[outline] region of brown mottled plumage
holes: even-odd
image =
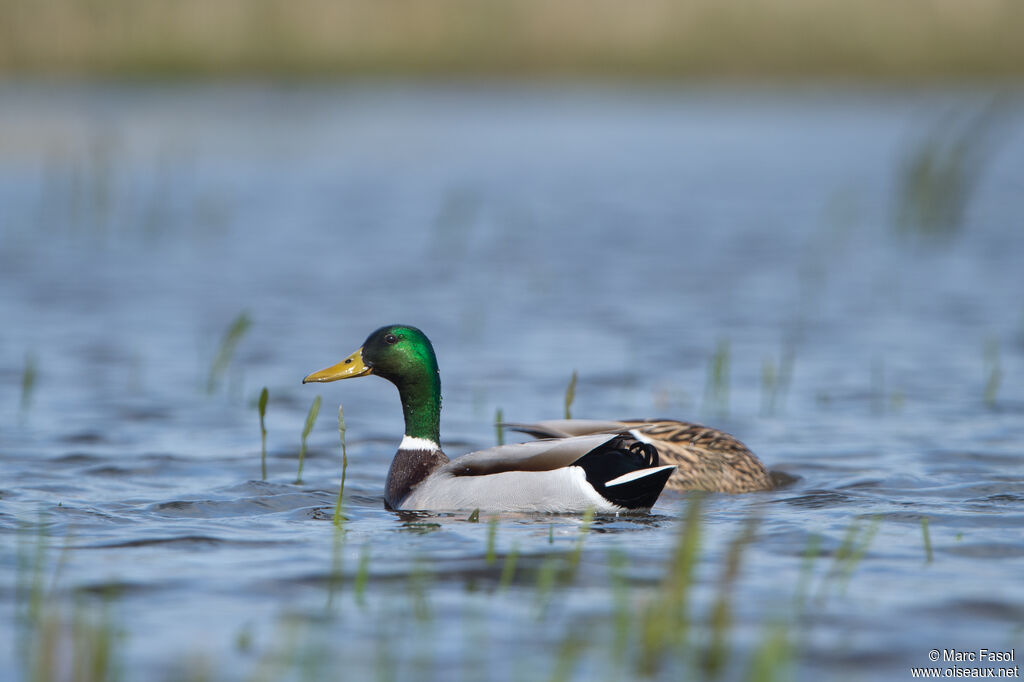
[[[769,473],[759,459],[741,442],[726,432],[697,424],[664,419],[608,421],[575,419],[545,421],[532,424],[508,424],[509,428],[527,433],[539,438],[556,438],[601,433],[628,432],[638,439],[651,443],[658,451],[661,464],[674,464],[678,467],[667,483],[667,488],[677,490],[699,490],[732,493],[740,493],[772,489],[774,485]]]

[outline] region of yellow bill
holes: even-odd
[[[362,357],[362,347],[341,362],[325,369],[315,372],[305,377],[302,383],[319,382],[329,382],[372,374],[372,369],[364,364]]]

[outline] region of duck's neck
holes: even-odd
[[[405,420],[405,434],[389,470],[386,485],[386,499],[388,506],[394,509],[400,508],[402,500],[420,483],[438,468],[449,462],[439,445],[440,382],[436,369],[424,381],[396,383],[399,389]]]
[[[441,405],[441,394],[439,373],[435,367],[416,376],[396,383],[398,388],[402,405],[405,424],[405,435],[400,449],[431,450],[440,450],[439,425]]]

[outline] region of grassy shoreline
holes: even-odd
[[[391,0],[364,4],[351,0],[231,0],[0,0],[0,76],[31,75],[182,76],[273,74],[317,76],[465,76],[661,78],[782,78],[929,79],[1018,78],[1024,75],[1024,4],[1016,0],[918,0],[910,4],[875,0],[852,3],[837,0],[747,0],[739,4],[700,0],[658,0],[626,5],[610,0],[565,0],[556,4],[539,0],[440,0],[430,3]]]

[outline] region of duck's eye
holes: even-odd
[[[397,343],[399,339],[395,334],[388,333],[384,338],[384,342],[390,345]]]

